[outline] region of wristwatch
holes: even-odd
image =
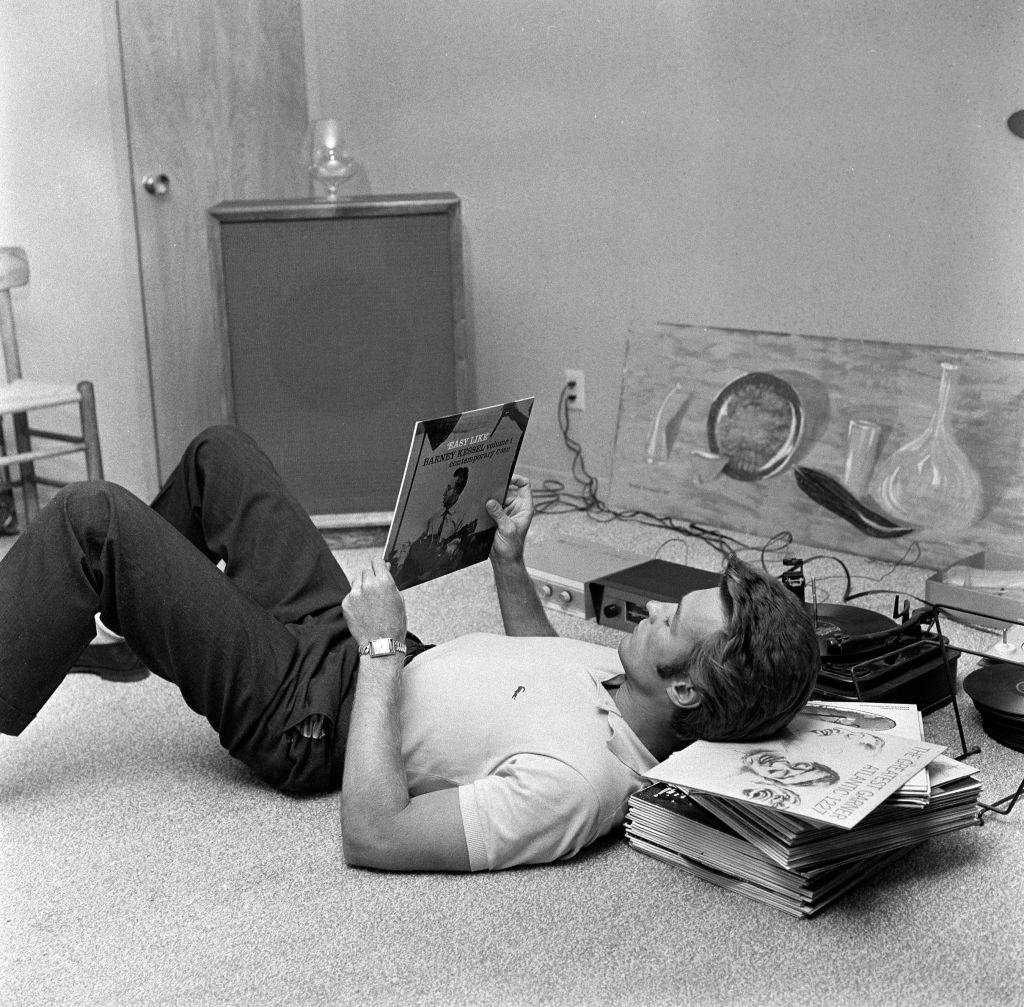
[[[399,653],[405,654],[407,650],[405,642],[390,638],[381,638],[370,641],[358,648],[358,653],[363,656],[369,656],[373,658],[389,656]]]

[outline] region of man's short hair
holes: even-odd
[[[761,573],[732,555],[728,560],[719,585],[727,620],[726,628],[700,641],[681,662],[657,668],[663,679],[686,673],[702,701],[695,707],[676,710],[672,726],[680,742],[696,740],[739,740],[770,736],[784,728],[809,699],[820,669],[820,650],[812,619],[805,606],[780,580]]]
[[[469,473],[468,467],[461,466],[453,471],[453,480],[457,485],[460,490],[464,488],[468,481]]]

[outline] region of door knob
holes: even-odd
[[[164,196],[169,192],[170,184],[170,180],[167,174],[163,173],[146,175],[142,181],[143,187],[147,193],[156,196]]]

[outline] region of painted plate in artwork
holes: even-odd
[[[722,473],[738,480],[755,481],[782,472],[792,458],[800,442],[804,421],[803,412],[798,394],[790,384],[777,376],[766,372],[751,372],[727,384],[715,398],[710,409],[707,424],[707,434],[710,451],[726,460]]]

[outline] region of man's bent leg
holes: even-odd
[[[226,575],[247,595],[282,623],[299,624],[328,614],[339,619],[341,602],[351,586],[306,511],[294,498],[269,459],[246,433],[229,425],[207,429],[190,443],[179,463],[151,505],[213,562],[224,561]]]
[[[227,749],[276,786],[287,782],[289,768],[265,763],[280,756],[274,749],[280,725],[268,724],[277,711],[289,709],[296,683],[309,675],[304,663],[325,657],[323,646],[308,646],[247,597],[150,507],[120,487],[93,481],[65,488],[35,519],[0,564],[0,732],[20,734],[57,687],[78,654],[94,633],[94,613],[99,610],[106,624],[117,628],[152,671],[178,685],[189,706],[212,722]]]
[[[240,590],[280,621],[293,626],[295,632],[308,638],[311,627],[319,638],[318,645],[336,649],[346,641],[352,642],[340,603],[350,590],[350,583],[303,507],[298,503],[267,456],[250,436],[237,428],[225,425],[212,427],[195,437],[151,506],[213,562],[225,562],[225,572]],[[406,638],[411,655],[425,649],[424,644],[411,632]],[[307,697],[312,703],[323,697],[322,680],[313,684]],[[352,696],[346,661],[342,700]]]

